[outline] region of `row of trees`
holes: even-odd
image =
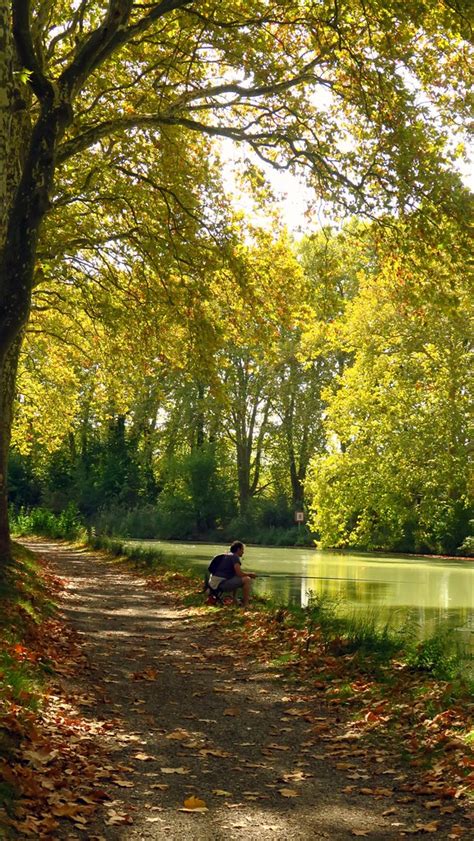
[[[15,401],[18,409],[13,445],[21,453],[30,452],[36,475],[51,453],[68,445],[79,462],[98,438],[104,447],[112,425],[137,452],[157,486],[162,486],[170,455],[212,445],[222,473],[231,463],[231,485],[241,517],[265,488],[284,487],[290,506],[301,503],[310,455],[326,456],[323,441],[334,444],[333,460],[353,449],[353,431],[338,430],[330,408],[338,394],[348,394],[352,364],[358,365],[358,352],[348,337],[351,311],[356,332],[357,304],[350,284],[369,290],[371,277],[391,277],[388,237],[361,247],[363,285],[359,276],[358,255],[340,240],[296,257],[279,227],[252,228],[230,208],[216,138],[224,138],[252,152],[253,161],[242,161],[242,175],[271,220],[272,200],[254,160],[303,174],[319,199],[348,214],[363,214],[397,230],[393,248],[401,261],[420,231],[452,219],[453,231],[462,226],[460,187],[453,166],[461,150],[468,105],[470,27],[467,1],[446,2],[355,0],[350,5],[329,0],[227,1],[159,0],[142,5],[125,0],[83,0],[73,5],[63,0],[0,0],[0,562],[10,559],[7,501],[7,463]],[[359,532],[344,525],[337,540],[353,540]],[[315,478],[311,493],[322,511],[321,491]],[[427,253],[435,266],[434,236],[428,235]],[[352,518],[359,523],[366,503],[361,497]],[[329,274],[313,275],[308,268],[312,259]],[[335,535],[317,512],[320,534]],[[314,462],[313,474],[323,475],[325,463]],[[389,319],[377,327],[388,336]]]
[[[324,545],[415,551],[457,551],[469,531],[469,440],[471,299],[465,269],[470,246],[464,224],[470,195],[459,188],[457,217],[439,214],[430,234],[421,211],[399,224],[385,216],[384,225],[352,222],[337,233],[328,229],[297,244],[259,230],[239,256],[239,268],[255,278],[255,298],[226,321],[230,304],[217,288],[213,303],[213,322],[224,326],[213,338],[213,355],[195,356],[196,341],[192,341],[185,365],[152,361],[135,345],[129,393],[125,401],[123,371],[110,370],[111,350],[103,355],[108,364],[81,370],[81,388],[73,383],[64,438],[46,448],[58,426],[45,411],[55,389],[63,388],[64,362],[42,379],[26,354],[20,380],[36,381],[36,402],[23,395],[15,437],[17,449],[13,462],[11,499],[16,505],[40,503],[59,511],[72,501],[96,527],[143,537],[232,536],[287,543],[309,539],[309,532],[294,528],[294,512],[306,509],[313,531]],[[157,366],[156,373],[134,376],[139,365]],[[33,482],[24,478],[28,469],[35,478],[35,499],[29,498]],[[116,331],[102,342],[116,342]],[[39,344],[35,333],[30,356]]]

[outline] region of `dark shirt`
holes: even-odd
[[[235,575],[234,564],[241,564],[241,558],[236,554],[229,552],[223,556],[217,568],[214,573],[216,576],[227,579],[233,578]]]

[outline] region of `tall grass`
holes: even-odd
[[[280,607],[277,611],[286,613],[285,624],[304,631],[302,647],[307,654],[317,646],[333,656],[355,655],[359,663],[365,659],[378,674],[379,668],[390,664],[394,657],[408,666],[412,671],[444,681],[458,681],[471,686],[473,679],[474,655],[461,641],[454,630],[438,629],[431,637],[419,640],[419,627],[414,620],[402,623],[396,609],[388,615],[374,610],[347,612],[343,600],[336,600],[326,594],[310,593],[307,607]]]

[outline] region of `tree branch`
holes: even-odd
[[[52,84],[43,73],[34,48],[30,23],[30,0],[13,0],[12,5],[13,34],[18,54],[23,67],[29,72],[29,84],[37,97],[41,102],[48,97],[54,98],[54,89]]]
[[[67,93],[68,97],[72,97],[94,71],[121,46],[127,43],[137,34],[146,30],[155,22],[170,12],[188,5],[193,0],[162,0],[146,15],[134,24],[126,27],[133,7],[133,0],[109,0],[109,8],[106,16],[102,24],[90,34],[80,47],[75,58],[60,76],[59,83]]]

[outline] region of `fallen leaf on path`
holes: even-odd
[[[165,790],[169,788],[169,784],[159,783],[155,784],[153,784],[151,785],[151,789]]]
[[[216,790],[212,790],[212,793],[217,796],[232,796],[232,793],[228,791],[219,789],[214,789]]]
[[[274,743],[270,743],[269,745],[265,746],[267,750],[268,749],[282,751],[289,751],[291,747],[284,745],[282,745]]]
[[[351,835],[362,837],[366,837],[369,835],[369,831],[365,830],[361,830],[353,829],[351,831]]]
[[[207,812],[208,808],[207,807],[193,808],[182,807],[177,810],[181,812],[192,813],[197,814]]]
[[[24,750],[21,756],[25,759],[35,767],[40,767],[49,763],[54,758],[54,754],[46,752],[42,753],[38,751],[30,750]]]
[[[153,756],[143,753],[138,753],[134,755],[134,758],[141,761],[147,761],[152,760],[155,758]]]
[[[116,785],[120,787],[134,787],[134,783],[131,781],[123,780],[118,780],[116,779],[111,781]]]
[[[192,795],[184,800],[183,806],[188,810],[207,809],[205,801]]]
[[[302,717],[308,715],[310,715],[310,710],[305,709],[301,710],[296,708],[295,708],[290,709],[285,711],[285,715],[287,715],[297,717]]]
[[[183,767],[176,767],[178,768],[170,767],[163,767],[159,769],[161,770],[160,771],[165,774],[177,774],[182,775],[189,774],[191,769],[187,769]]]
[[[203,756],[224,757],[228,757],[232,755],[229,752],[216,749],[204,748],[199,750],[199,754]]]
[[[293,772],[288,772],[283,774],[278,778],[284,782],[290,782],[301,781],[306,778],[313,775],[308,774],[303,771],[297,771]]]
[[[281,796],[288,798],[300,797],[300,792],[296,791],[295,789],[287,788],[281,788],[283,789],[278,789],[278,793],[279,792]]]
[[[180,740],[190,739],[190,734],[187,730],[180,729],[173,731],[167,735],[166,734],[166,739],[182,741]]]
[[[133,820],[129,814],[116,812],[115,810],[109,810],[108,813],[108,818],[104,821],[107,826],[113,825],[132,824]]]
[[[140,672],[135,672],[130,675],[133,680],[141,680],[154,681],[158,677],[159,673],[156,669],[150,667]]]
[[[231,707],[224,710],[224,716],[234,717],[240,715],[240,710],[237,708],[233,708]]]
[[[432,833],[437,833],[439,826],[439,822],[434,821],[426,824],[417,823],[414,828],[404,831],[415,834],[419,832]]]

